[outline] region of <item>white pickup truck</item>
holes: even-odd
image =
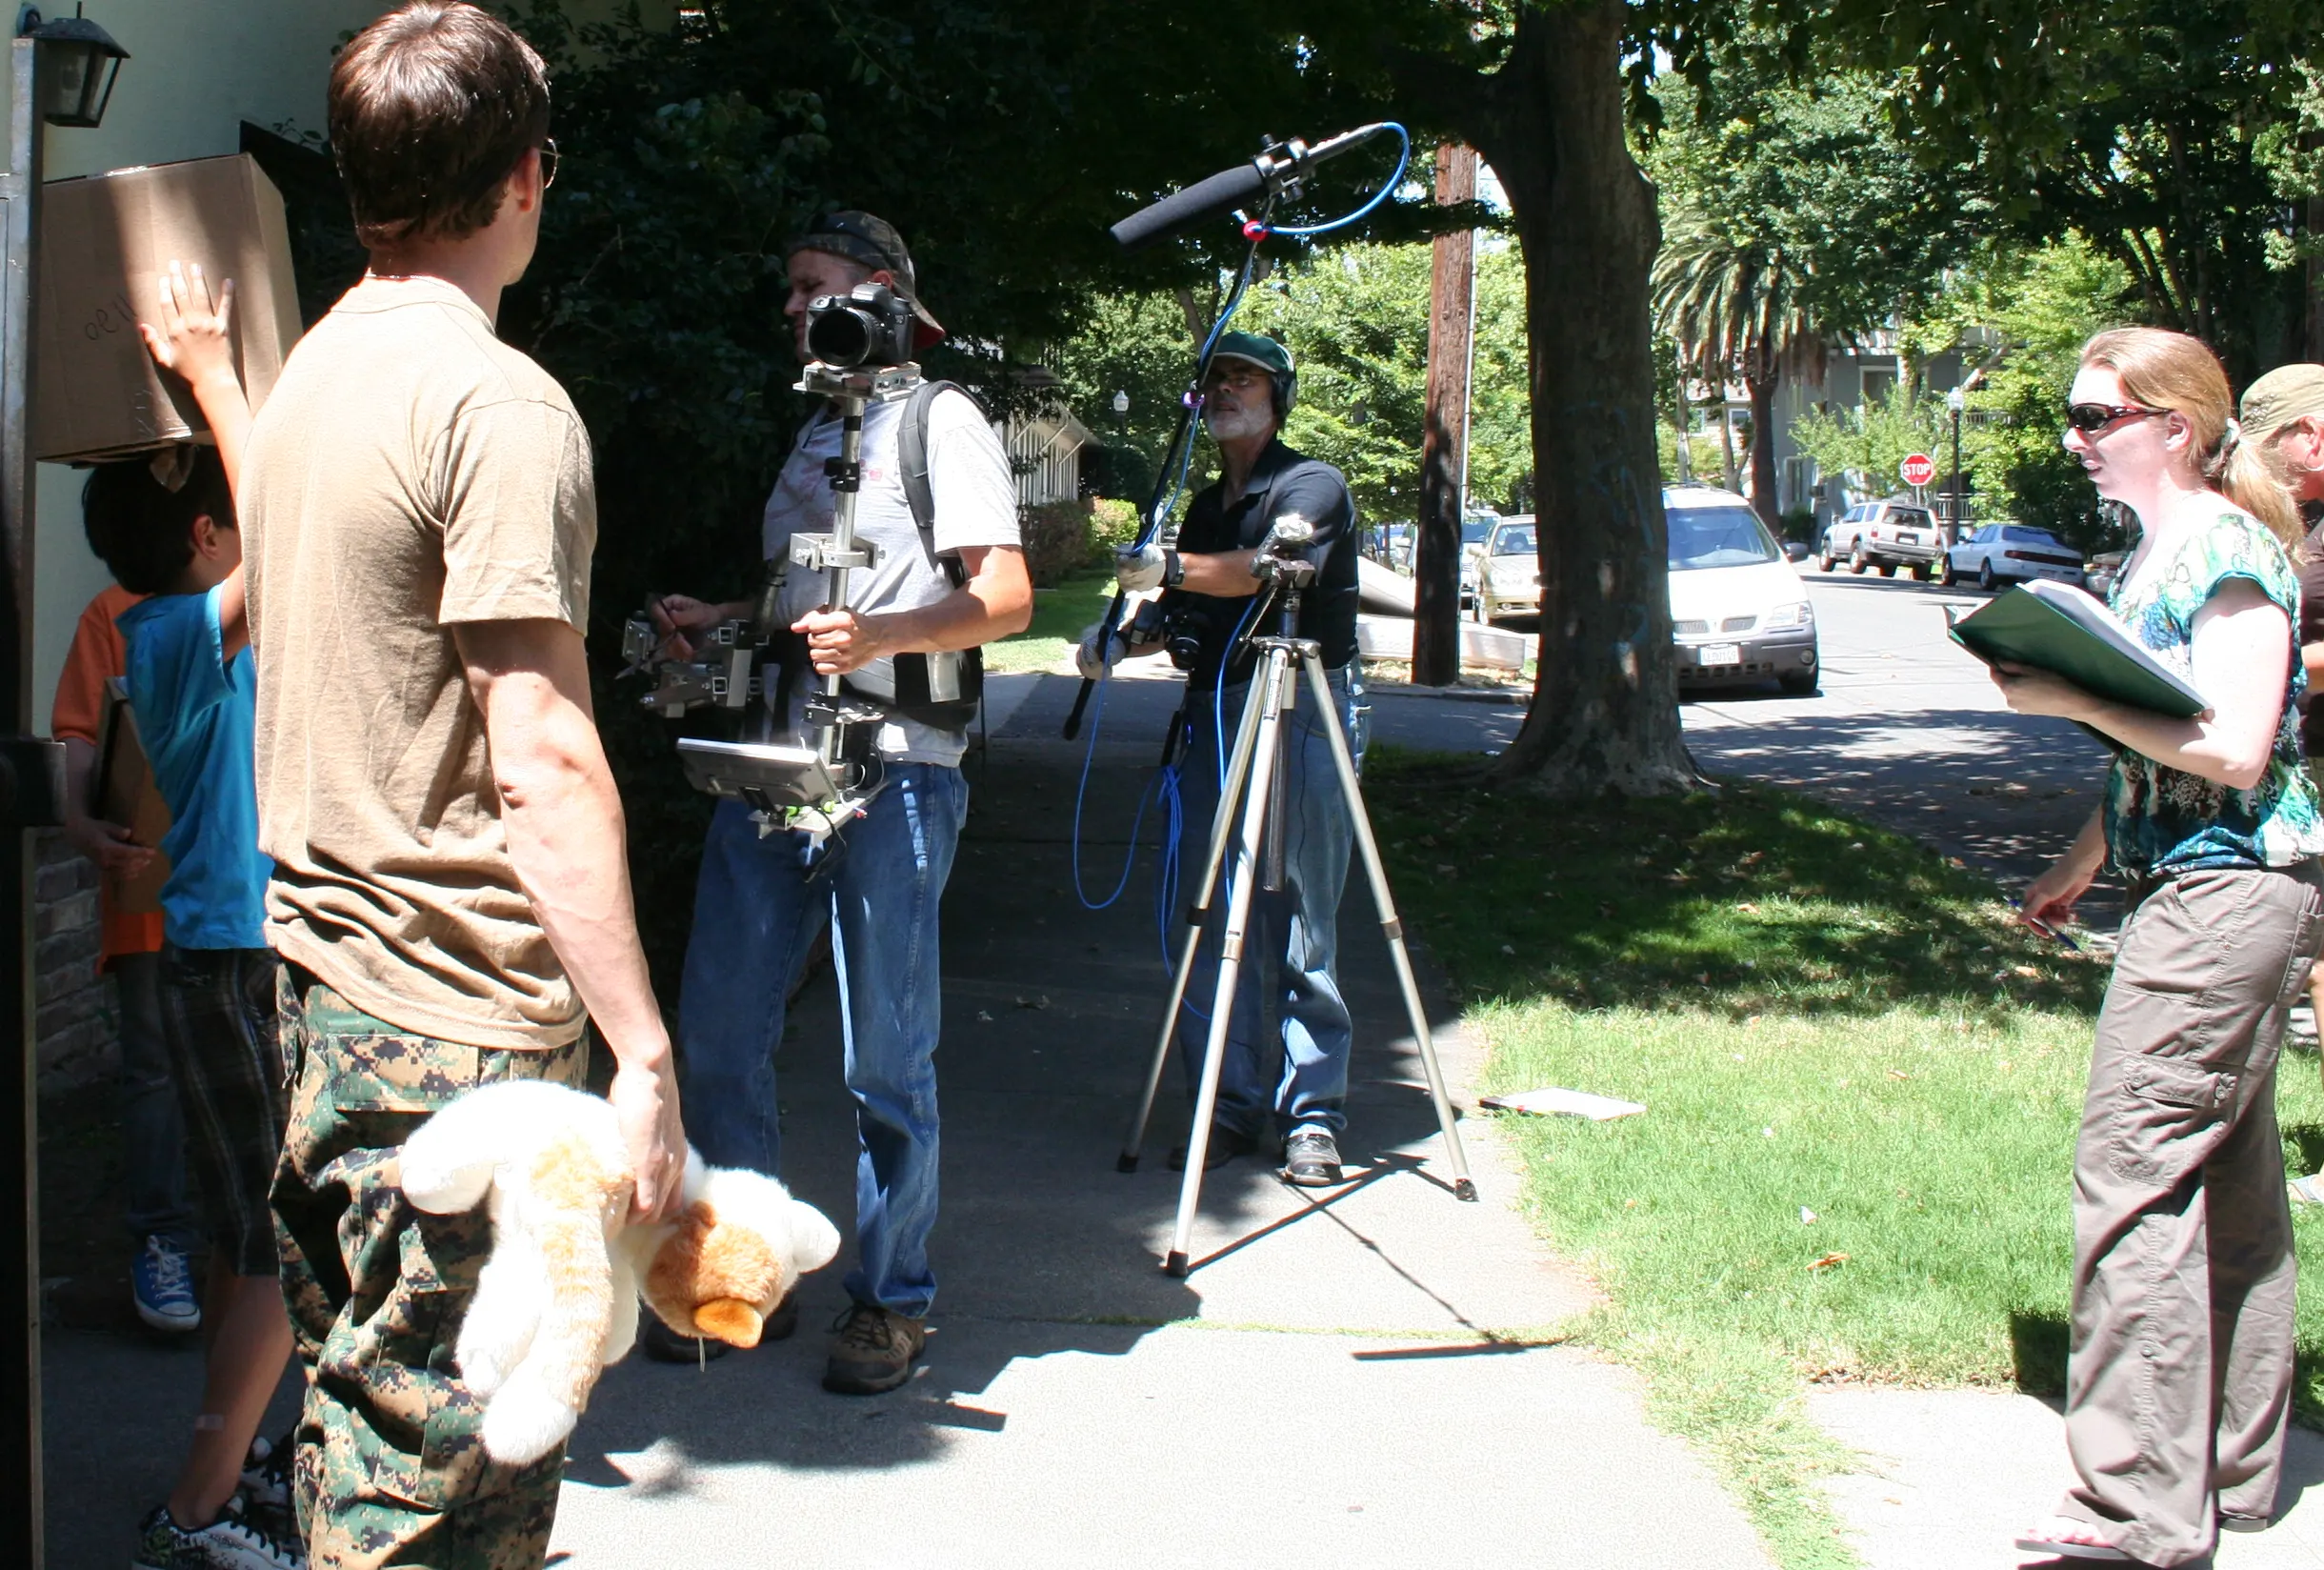
[[[1893,568],[1914,576],[1934,577],[1948,545],[1942,529],[1930,510],[1911,501],[1890,499],[1856,504],[1827,527],[1817,552],[1818,566],[1825,572],[1833,572],[1844,560],[1852,572],[1886,574]]]

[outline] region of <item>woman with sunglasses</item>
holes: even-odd
[[[2117,748],[2100,806],[2067,854],[2025,892],[2023,919],[2041,930],[2062,921],[2106,861],[2128,879],[2130,908],[2100,1016],[2075,1158],[2074,1294],[2065,1431],[2078,1479],[2057,1510],[2017,1541],[2021,1550],[2086,1560],[2175,1567],[2209,1556],[2220,1528],[2262,1528],[2274,1511],[2292,1390],[2294,1262],[2274,1091],[2286,1014],[2324,939],[2324,821],[2301,761],[2294,702],[2304,681],[2295,649],[2297,513],[2234,424],[2229,385],[2215,358],[2197,339],[2154,329],[2104,332],[2084,346],[2064,439],[2102,495],[2136,513],[2141,537],[2114,592],[2113,607],[2147,649],[2195,685],[2211,708],[2188,720],[2110,703],[2052,674],[2005,665],[1993,676],[2013,711],[2079,720]]]

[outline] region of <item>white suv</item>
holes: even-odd
[[[1910,501],[1886,500],[1857,504],[1826,528],[1818,552],[1818,566],[1829,574],[1844,559],[1854,574],[1872,571],[1884,575],[1893,568],[1916,576],[1933,576],[1946,550],[1945,534],[1933,514],[1925,508]]]

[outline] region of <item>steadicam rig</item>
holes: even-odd
[[[671,719],[698,708],[714,707],[731,715],[734,739],[680,738],[676,749],[689,780],[697,790],[750,804],[763,835],[780,829],[801,830],[820,838],[844,829],[883,787],[886,775],[870,739],[888,712],[847,694],[840,674],[825,675],[802,703],[808,739],[787,738],[788,708],[782,645],[795,642],[781,613],[782,590],[791,566],[827,575],[826,609],[846,610],[853,574],[876,566],[874,548],[855,535],[855,509],[862,479],[861,448],[865,411],[870,405],[908,398],[923,383],[918,364],[842,366],[816,362],[807,365],[796,389],[837,404],[841,416],[841,452],[825,465],[833,493],[832,529],[827,533],[794,533],[786,559],[771,564],[751,618],[724,621],[701,636],[701,654],[686,661],[660,657],[667,639],[648,619],[631,619],[624,629],[625,674],[650,672],[655,683],[640,703]]]

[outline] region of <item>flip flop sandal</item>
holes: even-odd
[[[2093,1561],[2135,1564],[2139,1562],[2128,1552],[2111,1545],[2083,1542],[2029,1532],[2014,1539],[2014,1546],[2022,1552]]]
[[[2324,1205],[2324,1174],[2316,1174],[2291,1180],[2288,1184],[2289,1195],[2294,1202],[2304,1204]]]

